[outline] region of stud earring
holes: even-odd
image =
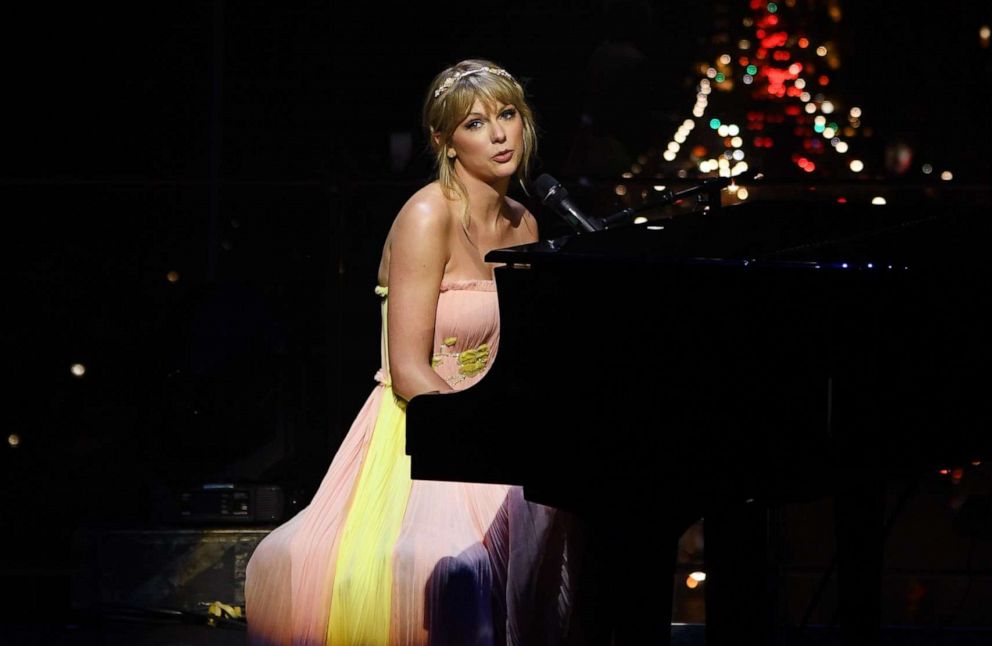
[[[450,159],[454,159],[456,155],[455,151],[451,150],[450,149],[447,153],[447,157]]]

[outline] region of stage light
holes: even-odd
[[[943,171],[941,174],[941,179],[945,181],[949,181],[953,179],[953,174],[949,171]]]
[[[931,164],[927,163],[923,164],[921,169],[922,173],[926,175],[930,175],[933,171],[933,168]]]
[[[166,278],[169,283],[177,283],[180,278],[180,273],[174,270],[170,270],[166,275]]]
[[[7,438],[8,444],[11,448],[15,448],[19,447],[21,443],[21,439],[19,435],[15,433],[11,433]]]
[[[885,198],[881,196],[876,196],[872,198],[871,203],[873,205],[886,205],[887,203]]]
[[[637,216],[633,221],[634,224],[642,224],[648,222],[647,218],[643,216]]]
[[[72,375],[78,378],[84,376],[86,372],[86,368],[83,364],[79,363],[75,363],[70,367],[70,371]]]
[[[864,165],[862,161],[857,159],[853,159],[849,164],[850,170],[856,173],[860,172],[864,169]]]
[[[623,196],[627,194],[627,188],[625,185],[621,184],[616,186],[614,190],[616,195],[621,196]]]

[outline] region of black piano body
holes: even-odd
[[[588,515],[607,525],[612,518],[635,518],[645,505],[671,512],[673,533],[713,509],[756,497],[802,499],[870,473],[917,470],[938,461],[970,460],[987,453],[991,413],[987,400],[992,344],[987,340],[990,272],[985,257],[992,221],[977,209],[795,203],[748,204],[491,252],[486,261],[507,263],[496,271],[501,321],[500,347],[486,377],[472,388],[457,393],[413,398],[408,407],[407,446],[413,478],[521,484],[528,499]],[[644,529],[622,526],[615,540]]]

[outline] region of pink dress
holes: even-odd
[[[565,535],[566,514],[524,500],[519,486],[412,480],[403,446],[405,435],[405,404],[393,395],[389,379],[386,325],[387,289],[379,286],[375,291],[382,296],[382,367],[376,375],[377,383],[346,436],[310,505],[263,539],[248,563],[245,595],[250,644],[257,646],[345,644],[454,645],[553,644],[567,632],[572,606]],[[499,343],[499,311],[494,281],[482,280],[444,281],[438,299],[432,366],[455,390],[469,387],[483,377],[496,356]],[[471,419],[465,421],[465,433],[471,432]]]

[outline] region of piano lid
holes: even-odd
[[[485,261],[535,265],[565,263],[663,263],[721,265],[740,267],[777,267],[800,270],[939,270],[950,266],[984,268],[982,250],[992,234],[992,221],[974,209],[957,208],[937,209],[932,204],[912,207],[796,202],[755,202],[726,208],[713,213],[695,213],[597,232],[577,234],[490,252]]]

